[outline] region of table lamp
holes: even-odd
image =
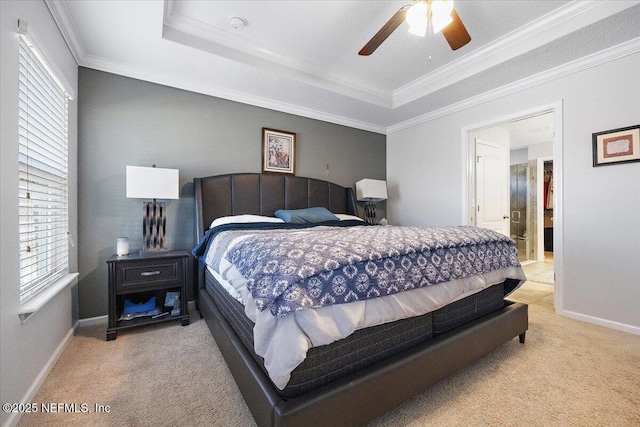
[[[376,212],[376,203],[387,199],[387,194],[386,181],[382,180],[368,179],[362,179],[356,183],[356,196],[357,200],[366,202],[365,207],[365,220],[371,224],[375,224]]]
[[[179,199],[179,169],[156,168],[155,165],[151,167],[126,166],[126,198],[154,199],[150,201],[143,201],[143,247],[142,252],[166,251],[165,245],[166,227],[166,207],[164,202],[157,202],[157,199]]]

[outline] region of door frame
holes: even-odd
[[[497,126],[504,123],[520,120],[547,113],[553,113],[554,132],[553,149],[554,173],[554,192],[553,196],[554,210],[554,273],[555,277],[554,294],[555,311],[559,316],[563,314],[563,220],[564,216],[563,199],[563,101],[559,100],[554,103],[543,105],[504,116],[494,118],[487,121],[468,125],[461,129],[462,175],[463,190],[461,195],[462,209],[462,224],[471,226],[474,222],[473,209],[471,209],[475,196],[475,143],[470,135],[474,132]]]

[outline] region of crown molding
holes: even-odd
[[[640,1],[591,1],[573,1],[557,9],[522,27],[507,34],[484,46],[479,48],[460,58],[393,91],[392,100],[392,109],[416,100],[436,91],[523,54],[579,29],[592,24],[639,3]]]
[[[174,8],[180,3],[172,0],[165,0],[162,38],[242,63],[266,70],[273,71],[280,75],[333,92],[386,108],[391,108],[391,91],[364,81],[348,76],[330,71],[321,64],[306,60],[300,60],[280,54],[238,34],[232,34],[183,15]]]
[[[260,46],[241,36],[231,34],[180,14],[175,7],[179,3],[174,0],[165,0],[163,30],[163,37],[172,41],[213,53],[229,59],[276,72],[289,78],[346,96],[387,108],[394,109],[509,60],[628,8],[640,2],[636,1],[575,0],[508,34],[438,69],[392,91],[377,87],[358,79],[326,70],[321,65],[307,61],[297,61]]]
[[[384,134],[386,127],[373,123],[360,121],[296,105],[261,97],[203,82],[170,74],[164,74],[160,72],[151,72],[144,68],[137,68],[112,62],[90,55],[85,55],[85,60],[82,66],[110,73],[153,83],[232,101],[318,120],[377,133]]]
[[[506,85],[498,88],[439,109],[397,124],[387,127],[385,133],[388,135],[452,114],[528,89],[579,72],[583,71],[620,58],[640,52],[640,38],[636,38],[584,57]]]
[[[69,49],[77,64],[80,65],[83,61],[86,50],[81,40],[78,36],[77,30],[70,16],[65,2],[49,0],[44,0],[51,14]]]
[[[50,0],[44,0],[47,5],[77,64],[81,66],[141,80],[217,97],[255,106],[350,127],[382,134],[386,131],[384,126],[372,123],[355,120],[341,116],[257,96],[186,78],[152,73],[145,69],[137,69],[128,65],[118,64],[87,53],[69,13],[65,2]],[[167,5],[173,1],[169,0],[165,4],[165,15]]]
[[[78,65],[142,80],[205,94],[247,104],[382,134],[391,134],[522,90],[640,51],[640,39],[635,39],[555,68],[408,120],[387,127],[379,124],[360,121],[341,116],[277,101],[183,77],[167,75],[112,62],[87,53],[64,1],[44,0]],[[557,29],[561,25],[578,25],[571,32],[639,3],[638,1],[573,1],[529,25],[514,32],[481,49],[478,53],[469,54],[393,92],[393,103],[390,96],[386,103],[382,102],[386,108],[394,108],[409,102],[408,96],[420,97],[453,83],[469,72],[462,69],[477,67],[483,56],[500,55],[501,50],[507,50],[520,43],[534,43],[541,33]],[[364,101],[379,105],[384,91],[373,91],[379,102]],[[337,90],[335,85],[332,91],[344,96],[352,96],[348,90]],[[165,21],[168,8],[172,6],[173,0],[165,0]],[[350,84],[342,79],[339,86],[345,89]],[[423,95],[414,95],[421,90],[427,92]],[[314,80],[312,74],[307,74],[307,78]],[[434,86],[429,86],[429,80],[433,80]],[[458,67],[461,74],[455,77]],[[340,79],[332,74],[332,79]]]
[[[217,97],[251,105],[364,130],[387,135],[394,133],[507,96],[614,60],[640,52],[640,37],[565,64],[478,95],[388,127],[352,119],[261,97],[201,82],[195,82],[191,79],[177,78],[173,76],[165,76],[158,74],[151,74],[145,69],[136,70],[128,66],[123,66],[94,57],[87,57],[85,63],[81,65],[107,72]]]

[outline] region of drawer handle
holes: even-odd
[[[157,275],[161,273],[160,271],[156,270],[157,271],[142,272],[141,275],[144,276],[152,276]]]

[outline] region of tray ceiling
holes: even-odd
[[[382,133],[389,133],[500,94],[505,90],[518,90],[592,64],[640,51],[640,1],[455,1],[455,7],[472,37],[472,42],[453,52],[440,33],[422,38],[408,33],[406,24],[402,24],[369,58],[356,53],[406,1],[110,1],[62,1],[46,0],[79,65],[250,104]],[[238,29],[231,25],[230,17],[243,18],[245,25]]]

